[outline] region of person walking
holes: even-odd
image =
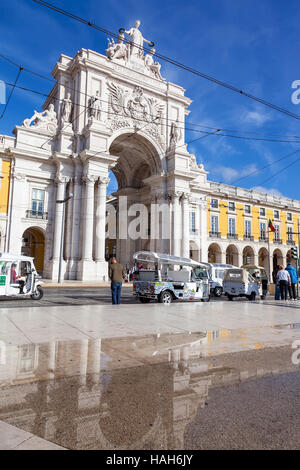
[[[111,263],[109,269],[109,277],[111,281],[112,304],[116,305],[120,304],[122,285],[122,283],[126,276],[123,266],[119,263],[117,263],[117,261],[115,257],[111,258]]]
[[[297,300],[296,289],[296,285],[298,282],[298,276],[297,269],[290,264],[292,263],[288,263],[286,269],[286,270],[289,274],[291,281],[291,283],[289,287],[289,296],[291,300]]]
[[[291,283],[291,279],[289,274],[288,271],[286,271],[282,265],[278,267],[280,268],[279,269],[277,275],[277,279],[279,282],[280,289],[281,295],[281,300],[287,300],[288,292],[288,288]]]

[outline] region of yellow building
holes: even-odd
[[[291,256],[291,247],[299,245],[300,210],[299,201],[294,201],[286,198],[273,195],[260,193],[253,191],[217,183],[211,183],[207,203],[208,262],[232,264],[238,266],[245,264],[258,264],[265,267],[268,272],[270,266],[271,272],[276,265],[285,264],[290,261],[295,264]],[[275,232],[270,231],[269,220],[274,225]]]
[[[6,242],[5,244],[6,239],[7,225],[8,220],[9,202],[10,184],[11,166],[11,162],[12,161],[0,158],[0,251],[5,251]]]

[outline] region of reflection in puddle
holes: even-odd
[[[7,347],[6,364],[0,365],[0,419],[64,447],[75,449],[184,449],[187,425],[192,422],[197,414],[209,401],[209,390],[215,388],[293,369],[290,357],[277,363],[266,358],[260,363],[248,359],[243,363],[214,358],[202,358],[201,345],[208,341],[213,341],[213,332],[199,333],[166,334],[135,337],[74,341],[58,341],[42,344]],[[224,336],[230,334],[229,330],[224,330]]]

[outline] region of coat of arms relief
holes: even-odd
[[[136,130],[142,130],[156,139],[160,144],[164,144],[164,128],[163,121],[164,105],[154,98],[145,96],[143,89],[137,85],[132,91],[112,82],[108,82],[109,98],[109,102],[108,125],[113,131],[121,128],[132,127]]]

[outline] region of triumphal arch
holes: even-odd
[[[11,241],[10,251],[20,252],[24,230],[38,230],[45,238],[43,276],[51,278],[57,276],[62,228],[64,225],[63,256],[63,275],[65,279],[103,279],[107,277],[107,264],[105,256],[107,201],[106,195],[110,171],[114,172],[118,185],[115,195],[117,255],[121,263],[130,263],[133,252],[139,249],[151,249],[189,257],[190,243],[190,207],[196,207],[200,219],[199,252],[207,253],[206,212],[202,190],[207,186],[206,173],[202,165],[197,165],[195,156],[190,154],[185,143],[185,120],[191,100],[185,96],[185,90],[180,86],[169,82],[164,78],[163,67],[155,59],[154,42],[144,37],[140,29],[140,22],[136,21],[133,27],[127,30],[120,28],[118,40],[109,38],[105,54],[85,49],[78,51],[73,58],[62,54],[52,71],[55,83],[46,100],[42,112],[35,111],[32,117],[25,119],[21,125],[15,127],[15,145],[10,151],[14,157],[14,183],[10,233]],[[48,215],[35,219],[24,217],[24,205],[28,204],[33,187],[45,192],[43,212]],[[55,202],[72,195],[66,205],[65,220],[62,219],[62,205]],[[21,220],[22,224],[13,222]]]

